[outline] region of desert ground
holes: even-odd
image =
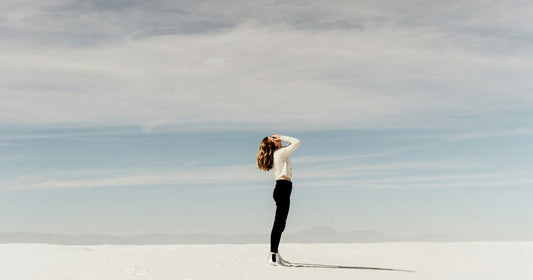
[[[408,270],[415,272],[363,269],[311,267],[276,267],[268,265],[268,244],[215,245],[64,245],[20,243],[0,244],[0,279],[19,280],[43,279],[58,280],[74,279],[79,280],[96,280],[175,279],[179,280],[216,279],[331,279],[384,279],[426,279],[436,280],[443,279],[481,280],[498,279],[513,280],[533,279],[533,271],[530,267],[533,260],[533,241],[526,242],[485,242],[439,243],[408,242],[390,243],[318,244],[281,244],[280,253],[284,259],[294,262],[311,264],[366,267]]]

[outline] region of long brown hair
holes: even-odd
[[[277,148],[274,142],[268,139],[268,137],[265,137],[261,142],[261,143],[259,147],[259,151],[256,158],[258,168],[265,171],[269,171],[273,167],[274,157],[274,152]]]

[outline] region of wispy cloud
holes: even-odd
[[[245,188],[256,188],[259,183],[269,187],[273,179],[271,172],[265,172],[257,169],[256,165],[205,166],[190,164],[186,164],[172,168],[158,168],[102,170],[84,170],[76,172],[48,172],[44,174],[26,175],[8,180],[0,181],[0,189],[5,190],[67,188],[110,187],[130,186],[173,185],[177,187],[200,184],[208,185],[212,184],[236,188],[232,185],[245,183],[253,185]],[[377,185],[381,186],[395,182],[400,184],[426,182],[430,181],[439,182],[446,180],[455,180],[459,182],[466,178],[480,178],[486,175],[472,175],[454,174],[453,172],[461,172],[468,168],[479,166],[476,161],[462,160],[435,160],[427,162],[405,162],[394,164],[358,165],[343,167],[333,166],[317,168],[311,167],[300,167],[297,171],[297,180],[302,181],[307,185],[313,185],[312,181],[332,180],[336,184],[350,184],[354,178],[380,177],[380,179],[361,179],[360,183]],[[410,177],[397,177],[394,173],[398,171],[410,171],[410,174],[425,174],[424,170],[439,170],[453,173],[447,176],[437,175],[418,175]]]
[[[446,160],[418,161],[405,161],[393,163],[369,164],[357,164],[353,163],[349,165],[344,164],[342,165],[323,166],[317,167],[309,166],[298,171],[298,177],[304,180],[325,179],[338,179],[347,180],[354,177],[361,177],[370,176],[383,178],[396,177],[393,173],[401,172],[403,173],[408,172],[411,174],[425,174],[429,171],[461,172],[465,170],[482,166],[483,161],[474,159],[450,159]]]
[[[304,163],[327,162],[334,162],[362,158],[369,158],[384,157],[400,153],[409,150],[413,149],[413,147],[406,147],[382,152],[374,153],[363,154],[347,155],[322,156],[305,156],[295,157],[291,161],[295,163]]]
[[[0,136],[0,140],[16,140],[39,139],[46,139],[67,138],[71,138],[93,136],[105,136],[120,135],[124,135],[128,133],[123,131],[114,131],[104,132],[98,131],[100,132],[91,132],[69,133],[51,133],[47,132],[41,133],[35,133],[27,134],[29,133],[18,134],[4,135]]]
[[[451,142],[456,141],[476,139],[483,138],[494,138],[503,137],[522,136],[533,135],[533,128],[529,127],[523,127],[519,128],[507,130],[491,131],[480,131],[476,132],[453,135],[448,137],[443,140],[443,142]]]
[[[29,189],[70,188],[105,187],[136,186],[143,186],[167,184],[173,184],[178,187],[194,184],[209,184],[216,183],[220,184],[246,182],[260,182],[266,180],[266,174],[262,174],[249,165],[233,165],[235,166],[210,167],[190,168],[187,166],[182,166],[174,168],[160,168],[156,170],[152,169],[141,170],[137,169],[112,171],[108,170],[83,171],[78,173],[66,172],[62,174],[55,173],[50,176],[44,175],[31,175],[21,176],[15,179],[0,181],[0,189],[6,190]],[[81,175],[79,179],[71,179],[77,175]],[[124,174],[119,176],[108,174],[118,174]],[[66,177],[70,179],[62,179],[61,176]],[[100,173],[106,173],[104,176]]]
[[[300,184],[303,187],[322,187],[326,188],[330,187],[345,188],[473,188],[504,187],[529,186],[533,180],[532,174],[532,170],[528,169],[517,171],[495,172],[463,175],[441,175],[427,176],[423,175],[417,176],[401,176],[373,179],[358,178],[342,179],[336,179],[305,181]]]

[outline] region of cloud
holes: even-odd
[[[88,126],[135,125],[149,133],[154,129],[234,128],[245,129],[258,127],[298,129],[363,128],[435,128],[477,125],[497,120],[515,124],[514,112],[531,113],[533,97],[523,93],[531,91],[531,53],[522,51],[522,41],[501,30],[511,30],[516,34],[527,34],[529,29],[518,24],[524,17],[510,17],[510,12],[520,11],[513,7],[478,9],[482,2],[444,6],[432,1],[427,7],[412,10],[413,5],[365,2],[326,5],[316,1],[283,3],[267,1],[260,7],[257,2],[199,3],[135,2],[131,3],[91,1],[57,2],[49,4],[21,5],[10,2],[2,17],[6,25],[5,34],[22,34],[14,37],[6,36],[0,57],[1,92],[0,123],[13,125]],[[511,46],[493,49],[486,46]],[[459,32],[466,25],[470,31]]]
[[[290,162],[297,163],[305,163],[326,162],[332,162],[330,161],[336,162],[346,160],[361,158],[368,158],[383,157],[392,155],[403,152],[414,148],[412,147],[405,147],[403,148],[395,149],[387,151],[381,152],[364,154],[346,155],[321,156],[303,156],[295,157]]]
[[[172,185],[179,187],[194,185],[201,185],[208,186],[216,184],[217,188],[232,190],[240,190],[255,189],[262,185],[269,188],[273,179],[272,173],[259,170],[253,164],[221,166],[204,166],[189,162],[181,166],[154,169],[148,168],[143,169],[83,170],[75,172],[48,172],[44,174],[24,175],[13,179],[0,181],[0,189],[5,190],[71,188],[114,187],[137,186]],[[424,162],[417,161],[385,164],[358,164],[342,167],[335,165],[331,166],[313,167],[301,166],[295,171],[297,180],[306,186],[320,186],[326,180],[334,185],[349,186],[353,183],[358,182],[360,186],[388,187],[410,185],[416,187],[429,182],[450,182],[450,186],[455,182],[460,186],[465,179],[488,180],[492,177],[501,177],[505,172],[490,175],[482,174],[465,175],[459,173],[470,168],[479,167],[480,162],[475,160],[461,159],[453,160],[435,160]],[[523,176],[513,176],[514,180],[522,179],[522,183],[527,182],[529,176],[524,176],[522,171],[516,171]],[[448,175],[437,175],[428,176],[426,171],[446,171]],[[396,176],[398,170],[402,174],[414,174],[410,176]],[[425,175],[415,175],[420,172]],[[212,191],[199,189],[198,191]]]
[[[301,183],[301,187],[327,187],[350,188],[476,188],[529,186],[533,180],[530,175],[532,170],[521,170],[519,171],[512,171],[470,174],[466,175],[458,175],[411,176],[390,176],[386,178],[373,179],[357,178],[319,180],[305,181]]]
[[[96,132],[91,132],[67,133],[51,133],[47,132],[43,133],[20,134],[4,135],[0,136],[0,140],[10,140],[33,139],[45,139],[66,138],[86,137],[89,136],[105,136],[120,135],[124,135],[126,132],[118,131],[112,131],[104,132],[102,131]],[[8,144],[11,145],[13,144]]]
[[[184,34],[212,33],[234,27],[243,22],[254,20],[264,26],[279,24],[287,25],[297,29],[316,30],[345,29],[356,30],[398,26],[411,29],[422,28],[431,29],[438,33],[459,34],[475,38],[480,36],[508,42],[507,47],[513,47],[520,43],[526,48],[526,42],[520,39],[532,31],[530,15],[533,9],[533,5],[527,1],[511,1],[498,3],[484,0],[462,1],[457,0],[445,2],[434,0],[421,3],[414,1],[363,0],[357,2],[346,0],[337,1],[333,4],[317,0],[298,0],[281,2],[274,0],[247,1],[243,0],[219,1],[168,1],[162,0],[144,1],[56,0],[46,1],[24,0],[4,0],[0,14],[5,31],[27,40],[59,44],[95,43],[126,38],[141,38],[179,33]],[[491,46],[491,48],[506,49],[501,46]]]
[[[355,177],[375,177],[376,175],[382,178],[396,178],[398,173],[403,174],[425,174],[432,172],[444,171],[450,173],[460,173],[466,170],[482,166],[481,160],[463,158],[461,159],[443,159],[428,161],[411,161],[395,162],[376,164],[358,164],[360,163],[347,164],[343,163],[342,165],[337,164],[316,166],[305,166],[299,169],[297,173],[298,178],[307,182],[314,180],[330,179],[348,182]],[[431,177],[436,179],[438,177]]]
[[[0,189],[7,190],[34,189],[67,188],[110,187],[132,186],[167,185],[185,186],[193,184],[221,184],[245,182],[263,182],[269,176],[258,171],[249,165],[238,165],[218,167],[208,167],[204,166],[191,168],[188,164],[180,167],[172,168],[145,169],[141,170],[137,169],[127,170],[122,169],[118,170],[86,170],[78,172],[65,172],[49,174],[21,176],[15,179],[0,181]],[[124,174],[118,176],[115,174]]]
[[[443,142],[449,142],[465,140],[469,140],[483,138],[511,137],[514,136],[522,136],[533,135],[533,128],[529,127],[522,127],[514,129],[495,131],[482,131],[467,133],[459,134],[450,136],[444,139]]]

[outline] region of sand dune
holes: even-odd
[[[443,279],[499,279],[533,279],[533,271],[529,268],[533,257],[533,242],[476,242],[454,243],[404,243],[309,244],[281,244],[280,252],[284,258],[294,262],[348,266],[362,266],[412,270],[417,273],[358,269],[300,267],[272,267],[267,264],[268,250],[267,244],[222,245],[94,245],[90,246],[37,244],[0,244],[0,279],[20,280],[37,279],[64,280],[62,279],[96,280],[111,279],[115,280],[156,279],[293,279],[428,279],[436,280]]]

